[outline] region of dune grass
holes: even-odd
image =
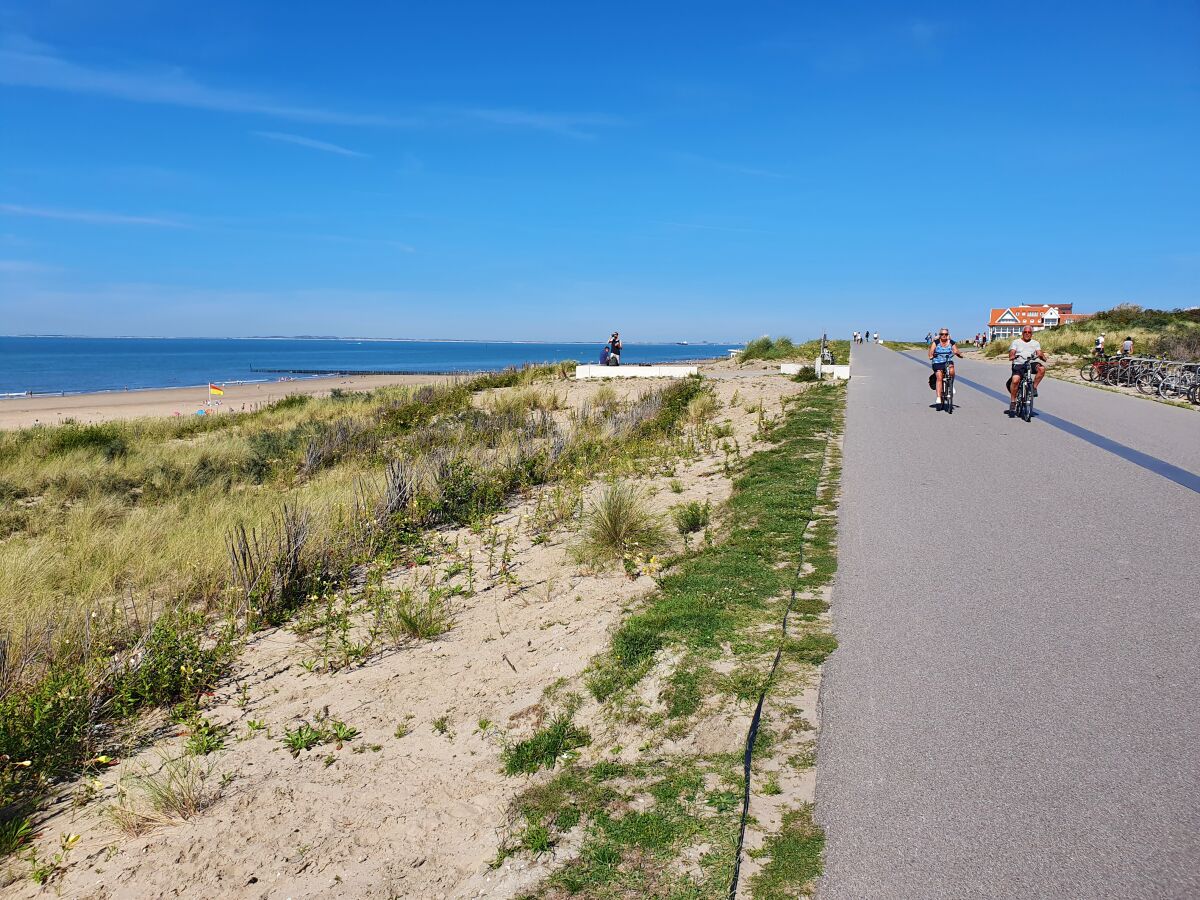
[[[261,411],[205,419],[31,429],[0,435],[0,497],[22,512],[0,540],[0,809],[37,794],[49,779],[75,769],[113,736],[97,724],[116,721],[148,705],[178,705],[177,718],[193,716],[198,696],[225,671],[243,634],[284,620],[309,599],[342,588],[354,567],[378,557],[395,559],[423,529],[474,522],[500,509],[512,494],[560,477],[585,478],[599,471],[635,471],[644,457],[676,453],[689,403],[708,389],[693,378],[635,399],[555,419],[562,400],[554,390],[534,383],[566,375],[561,365],[493,373],[436,387],[395,388],[319,400],[289,397]],[[452,609],[400,597],[392,610],[396,634],[432,635],[453,626]],[[493,391],[490,402],[472,402],[482,391]]]
[[[1132,336],[1136,355],[1162,356],[1181,361],[1200,361],[1200,309],[1168,310],[1145,309],[1134,304],[1123,304],[1079,322],[1036,332],[1034,337],[1048,354],[1069,355],[1086,357],[1091,355],[1096,337],[1103,331],[1106,335],[1106,350],[1110,353],[1120,352],[1121,342]],[[1012,339],[1000,339],[989,344],[984,350],[988,357],[1007,356]]]
[[[820,353],[821,340],[816,339],[797,344],[787,337],[772,338],[766,335],[748,342],[737,358],[741,364],[755,360],[770,361],[803,360],[808,361],[814,360]],[[834,357],[834,364],[844,364],[849,359],[850,345],[849,340],[829,340],[826,345]]]

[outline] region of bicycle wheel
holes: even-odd
[[[1032,388],[1030,383],[1027,379],[1022,385],[1023,400],[1021,405],[1022,417],[1027,423],[1031,421],[1033,410],[1033,403]]]
[[[1083,380],[1090,382],[1094,380],[1095,374],[1095,366],[1090,363],[1080,368],[1080,375]]]
[[[945,408],[950,415],[954,410],[954,393],[953,388],[954,376],[947,374],[944,379],[943,383],[944,401]]]

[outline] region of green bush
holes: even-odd
[[[202,690],[214,683],[224,669],[230,653],[228,643],[205,646],[202,620],[198,613],[163,616],[154,624],[138,658],[118,674],[113,683],[111,706],[116,715],[126,715],[144,706],[194,701]]]
[[[768,335],[749,341],[738,356],[739,361],[746,362],[753,360],[776,360],[793,358],[799,355],[799,349],[789,337],[782,337],[772,339]]]
[[[79,666],[53,671],[34,686],[14,692],[0,700],[0,809],[34,791],[43,779],[69,771],[87,757],[91,745],[95,692],[87,670]]]

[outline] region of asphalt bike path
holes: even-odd
[[[816,814],[828,832],[822,898],[1200,898],[1200,413],[1046,378],[1031,423],[1005,416],[1004,367],[960,359],[954,415],[934,411],[926,361],[870,344],[853,348],[845,440],[838,575],[833,594],[834,627],[841,646],[825,666]]]

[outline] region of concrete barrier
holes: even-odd
[[[798,363],[781,363],[780,368],[781,374],[788,375],[798,375],[802,369],[813,368],[818,377],[839,380],[846,380],[850,378],[850,365],[830,365],[816,361],[812,367]]]
[[[611,378],[682,378],[698,374],[698,366],[674,365],[624,365],[620,366],[578,365],[574,376],[576,380]]]
[[[850,364],[836,365],[824,364],[818,359],[814,365],[818,377],[823,378],[828,377],[835,380],[848,380],[850,377]]]

